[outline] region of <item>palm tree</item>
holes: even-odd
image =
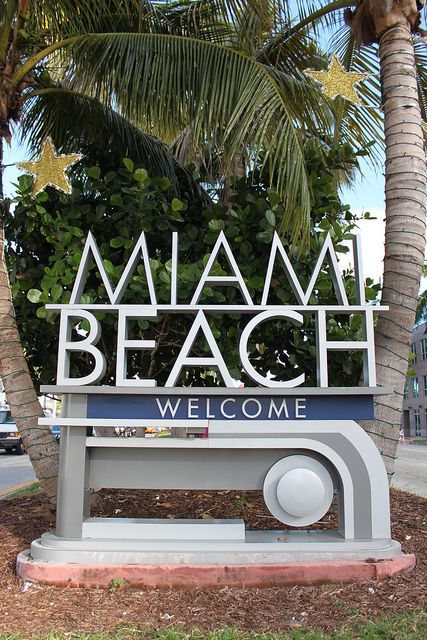
[[[423,131],[420,110],[412,31],[416,31],[420,17],[418,10],[422,2],[365,3],[359,5],[354,13],[348,13],[347,18],[358,40],[365,43],[378,42],[383,94],[384,125],[386,150],[385,179],[386,216],[384,269],[382,303],[390,307],[389,313],[380,314],[376,330],[377,365],[380,383],[394,389],[394,394],[381,398],[376,407],[375,421],[366,427],[385,458],[390,461],[387,470],[391,471],[396,453],[408,356],[418,300],[418,296],[424,261],[425,239],[426,171]],[[375,33],[371,31],[373,24]]]
[[[422,124],[426,117],[426,67],[425,32],[420,28],[423,0],[359,0],[355,2],[342,1],[310,3],[311,10],[295,28],[315,27],[319,21],[333,18],[337,11],[346,8],[343,16],[351,31],[349,37],[342,34],[335,40],[343,53],[347,52],[349,61],[372,59],[373,45],[378,45],[386,155],[385,170],[385,252],[383,286],[381,303],[390,307],[388,312],[380,313],[376,330],[376,354],[379,384],[393,388],[394,393],[380,398],[376,403],[375,420],[363,425],[378,446],[385,461],[388,472],[392,475],[400,426],[400,420],[408,356],[418,300],[420,281],[423,272],[425,243],[426,169],[423,129]],[[355,51],[360,45],[364,45],[359,54]]]

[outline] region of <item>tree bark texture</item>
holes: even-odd
[[[382,34],[398,25],[404,26],[409,25],[412,31],[417,29],[421,22],[420,11],[426,0],[359,0],[355,10],[349,9],[345,10],[344,15],[344,20],[351,28],[358,44],[371,44],[378,41]]]
[[[42,409],[35,391],[24,355],[16,322],[4,250],[5,244],[3,217],[4,212],[0,210],[0,372],[10,409],[18,430],[24,442],[36,475],[44,491],[53,503],[56,497],[59,446],[53,437],[49,426],[38,426],[38,418],[43,415]]]
[[[419,106],[414,51],[409,23],[399,24],[388,30],[381,36],[379,52],[381,69],[386,150],[385,181],[386,208],[384,278],[381,304],[389,306],[389,311],[380,312],[375,332],[378,384],[393,388],[393,394],[379,397],[376,403],[375,420],[363,424],[382,454],[388,473],[392,476],[400,426],[403,395],[410,346],[424,261],[425,239],[426,165],[421,115]]]

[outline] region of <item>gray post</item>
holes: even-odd
[[[61,426],[59,474],[57,504],[56,532],[59,537],[81,538],[83,519],[89,516],[90,504],[90,490],[88,486],[89,468],[89,462],[86,447],[86,437],[87,427],[67,426]],[[63,397],[62,416],[86,417],[86,397],[82,396],[75,398],[68,394]]]

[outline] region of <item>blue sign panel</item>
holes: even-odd
[[[167,395],[158,395],[154,393],[137,395],[116,395],[96,394],[88,396],[88,418],[132,419],[146,420],[210,420],[299,420],[353,419],[368,420],[373,418],[373,397],[369,395],[341,395],[297,396],[274,396],[226,395],[180,396],[175,394]]]

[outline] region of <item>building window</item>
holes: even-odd
[[[413,363],[416,363],[417,361],[416,349],[416,345],[415,343],[411,345],[411,353],[413,354],[411,359]]]
[[[420,411],[419,409],[415,409],[414,411],[415,431],[415,436],[418,437],[421,435],[421,428],[420,415]]]
[[[425,375],[423,376],[424,386],[424,395],[426,395],[427,397],[427,375]]]
[[[421,350],[422,360],[427,360],[427,338],[424,338],[421,342]]]
[[[408,390],[408,386],[407,382],[405,382],[404,393],[404,399],[407,400],[409,396]],[[425,383],[426,385],[427,377],[427,376],[424,376]]]
[[[419,384],[418,379],[419,378],[415,377],[413,379],[413,396],[416,397],[414,398],[419,397]]]

